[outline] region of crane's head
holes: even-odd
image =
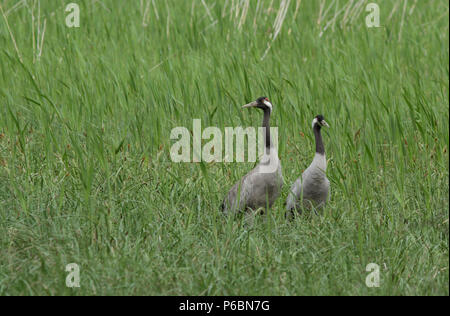
[[[324,126],[329,128],[330,127],[326,121],[324,119],[323,115],[318,115],[313,119],[312,126],[313,130],[316,126],[319,128],[324,127]]]
[[[259,108],[263,110],[269,110],[271,113],[272,109],[272,105],[268,98],[266,97],[259,97],[259,98],[252,102],[243,106],[242,107],[242,108],[246,108],[255,107]]]

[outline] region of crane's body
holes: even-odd
[[[263,208],[271,207],[275,201],[280,195],[283,183],[281,164],[275,148],[272,148],[269,154],[265,153],[259,164],[234,185],[228,193],[223,204],[223,210],[226,214],[231,213],[236,213],[248,210],[248,209],[255,210]],[[276,166],[274,172],[267,173],[264,169],[269,165]]]
[[[290,189],[290,193],[287,199],[286,206],[286,211],[292,211],[296,210],[300,213],[302,209],[313,210],[318,210],[326,204],[329,195],[330,183],[326,175],[327,162],[321,134],[321,126],[328,126],[321,115],[317,115],[313,122],[313,127],[316,143],[316,152],[313,160],[311,164],[293,184]]]
[[[272,109],[272,105],[267,98],[261,97],[255,101],[244,106],[244,108],[251,107],[256,107],[264,110],[263,126],[265,133],[265,145],[264,154],[260,160],[259,164],[236,183],[230,190],[226,196],[222,204],[222,209],[225,214],[234,214],[251,210],[255,211],[261,208],[266,209],[272,206],[275,201],[280,195],[283,183],[281,164],[278,155],[277,150],[273,145],[271,141],[269,120]]]

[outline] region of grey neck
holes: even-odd
[[[265,130],[265,145],[266,149],[270,149],[271,145],[270,129],[270,125],[269,123],[271,111],[268,109],[264,109],[264,115],[263,119],[262,126]]]
[[[321,127],[319,124],[315,124],[313,129],[314,131],[316,146],[316,153],[323,155],[325,154],[325,150],[322,138],[321,131]]]

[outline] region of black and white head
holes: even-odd
[[[313,119],[312,126],[313,130],[316,126],[320,129],[322,127],[329,127],[328,123],[325,121],[323,115],[318,115]]]
[[[255,107],[259,108],[265,111],[268,110],[271,112],[273,107],[271,103],[267,97],[260,97],[254,101],[243,106],[242,108],[246,108]]]

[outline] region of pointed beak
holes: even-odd
[[[257,101],[254,101],[252,102],[242,106],[242,108],[246,108],[255,107],[258,105]]]
[[[324,120],[322,120],[321,123],[322,125],[328,128],[330,128],[329,124]]]

